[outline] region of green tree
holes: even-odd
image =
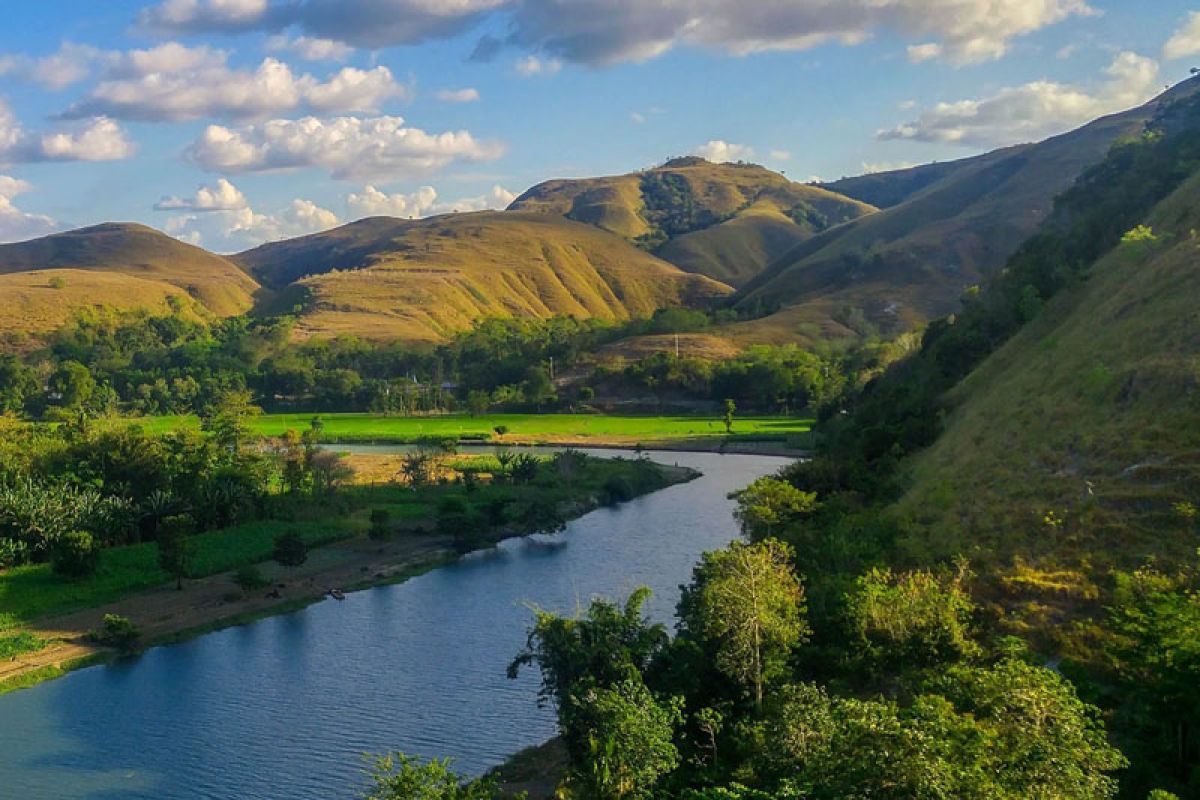
[[[158,562],[159,566],[176,580],[176,590],[182,590],[182,580],[190,569],[194,556],[194,545],[189,536],[190,520],[182,515],[164,518],[159,526],[157,534]]]
[[[364,800],[493,800],[497,795],[497,789],[492,781],[485,779],[471,781],[452,771],[450,759],[423,761],[398,752],[376,758],[369,773],[371,784],[369,791],[364,795]]]
[[[782,528],[795,521],[814,512],[818,506],[816,494],[802,491],[786,481],[764,476],[755,481],[748,487],[729,495],[737,503],[734,514],[741,527],[743,534],[754,541],[772,537]]]
[[[231,390],[221,394],[213,405],[202,418],[202,430],[210,433],[219,447],[229,453],[239,453],[244,443],[252,434],[250,423],[253,418],[261,414],[261,408],[253,404],[251,392],[244,390]]]
[[[27,402],[39,394],[39,383],[35,372],[14,355],[0,354],[0,414],[19,414],[24,410]]]
[[[724,400],[724,410],[723,421],[727,434],[731,434],[734,421],[734,417],[737,407],[733,399],[728,398]]]
[[[99,564],[100,547],[89,532],[75,530],[66,532],[58,537],[52,545],[52,568],[55,573],[72,578],[82,578],[94,574]]]
[[[806,640],[810,631],[806,619],[803,587],[792,566],[793,558],[791,548],[778,540],[768,539],[754,544],[733,543],[727,549],[705,553],[694,571],[692,584],[684,590],[680,603],[679,616],[686,633],[710,644],[715,650],[715,665],[725,675],[751,691],[756,707],[761,707],[766,683],[781,674],[792,649]]]
[[[488,392],[480,390],[472,390],[468,393],[467,400],[467,406],[469,413],[473,416],[478,416],[486,414],[491,404],[491,399]]]
[[[654,787],[661,777],[673,771],[680,763],[679,753],[673,741],[675,730],[682,722],[682,700],[678,697],[661,702],[651,694],[640,677],[634,675],[608,688],[588,688],[573,700],[578,735],[587,742],[587,757],[584,765],[577,765],[573,773],[575,780],[587,787],[590,796],[603,800],[619,800],[623,798],[649,798],[654,796]]]
[[[83,407],[92,397],[97,387],[96,381],[87,367],[76,361],[63,361],[52,373],[48,382],[48,388],[56,405],[69,409],[78,409]]]

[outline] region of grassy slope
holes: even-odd
[[[123,309],[147,309],[164,314],[170,309],[166,298],[177,297],[187,306],[193,303],[182,289],[163,282],[143,279],[117,273],[64,269],[60,270],[41,270],[0,275],[0,333],[8,332],[36,336],[51,333],[66,324],[80,310],[95,306]],[[62,288],[53,288],[49,282],[56,278],[66,282]]]
[[[109,223],[14,244],[0,245],[0,275],[56,269],[73,269],[129,276],[145,281],[125,305],[129,308],[144,299],[149,306],[161,302],[165,290],[149,282],[164,284],[182,289],[215,314],[225,316],[243,313],[251,308],[258,284],[230,261],[142,225]]]
[[[1032,146],[1011,148],[961,162],[940,172],[924,167],[905,173],[842,182],[834,185],[885,202],[901,201],[886,210],[839,227],[807,241],[776,262],[742,290],[738,301],[744,307],[783,301],[786,307],[774,316],[732,328],[727,334],[736,339],[767,341],[798,332],[802,339],[849,338],[856,332],[837,319],[848,308],[862,309],[867,319],[885,332],[897,332],[956,310],[962,291],[1001,266],[1052,209],[1052,200],[1088,166],[1100,160],[1115,139],[1138,133],[1155,108],[1156,100],[1146,106],[1096,121],[1080,129]],[[1167,95],[1195,91],[1195,82],[1190,80]]]
[[[966,551],[976,559],[1008,571],[1009,580],[1025,581],[1026,588],[1062,583],[1063,576],[1046,578],[1059,568],[1100,575],[1108,565],[1130,566],[1152,555],[1176,558],[1193,553],[1200,542],[1200,528],[1173,510],[1174,503],[1200,501],[1200,337],[1196,322],[1196,298],[1200,296],[1200,246],[1193,229],[1200,226],[1200,177],[1196,177],[1158,207],[1149,221],[1161,238],[1154,249],[1123,245],[1096,265],[1086,283],[1060,297],[955,390],[956,407],[940,440],[912,464],[911,487],[896,508],[922,532],[910,542],[915,552],[932,555]],[[1046,513],[1052,511],[1064,524],[1047,524]],[[1028,560],[1027,569],[1012,563],[1018,553]]]
[[[817,233],[819,228],[808,222],[797,223],[783,212],[803,204],[822,213],[832,225],[872,213],[873,207],[818,187],[794,183],[779,174],[755,165],[715,164],[701,161],[680,166],[664,166],[647,172],[678,177],[687,184],[697,207],[726,220],[717,225],[675,236],[655,253],[686,271],[703,274],[734,286],[744,284],[775,258]],[[651,232],[644,215],[645,200],[641,188],[642,172],[627,175],[585,179],[548,181],[530,189],[513,203],[510,209],[560,215],[591,224],[631,240]]]
[[[573,437],[634,442],[679,441],[725,437],[724,426],[719,417],[673,416],[619,416],[576,414],[494,414],[478,416],[455,415],[424,417],[394,417],[349,413],[319,415],[325,424],[324,434],[327,438],[344,442],[377,440],[414,441],[423,437],[453,437],[485,440],[492,436],[494,427],[501,425],[507,426],[506,440]],[[779,439],[809,431],[811,420],[787,417],[748,417],[735,419],[734,435],[767,439]],[[289,429],[305,430],[314,414],[280,414],[259,416],[252,425],[263,435],[279,435]],[[199,425],[194,417],[153,417],[141,421],[147,430],[156,433]]]
[[[418,221],[369,219],[325,233],[258,248],[238,256],[239,262],[269,285],[279,286],[309,271],[297,284],[308,292],[310,306],[298,325],[301,336],[352,334],[366,338],[441,341],[486,316],[524,316],[544,318],[561,314],[615,320],[648,315],[660,307],[706,304],[729,293],[729,288],[705,277],[688,274],[596,228],[549,215],[508,212],[485,212],[437,217]]]

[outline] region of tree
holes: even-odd
[[[212,406],[202,418],[202,430],[209,432],[220,447],[227,452],[236,454],[240,451],[243,443],[251,434],[250,420],[262,413],[261,409],[252,403],[252,396],[248,390],[230,390],[220,395]]]
[[[194,557],[194,546],[188,535],[191,520],[183,516],[173,516],[163,519],[159,526],[157,535],[158,559],[159,566],[176,580],[176,590],[182,590],[182,580],[189,570]]]
[[[723,421],[727,434],[731,434],[734,421],[734,417],[737,407],[733,399],[724,399],[724,412]]]
[[[277,535],[274,540],[273,553],[273,559],[282,566],[294,567],[302,565],[307,559],[307,546],[300,534],[294,531],[290,531]]]
[[[0,415],[11,413],[18,414],[24,410],[27,402],[35,397],[39,391],[39,384],[35,371],[14,355],[0,354]]]
[[[69,409],[78,409],[83,407],[91,398],[96,389],[96,381],[87,367],[76,361],[63,361],[51,375],[48,382],[48,388],[57,405]]]
[[[496,795],[495,783],[487,779],[469,781],[451,769],[451,761],[435,759],[425,762],[401,753],[397,753],[375,758],[370,775],[372,785],[363,800],[492,800]]]
[[[748,487],[729,495],[738,503],[733,514],[741,526],[743,534],[752,540],[759,540],[771,537],[782,527],[817,510],[817,494],[802,491],[786,481],[765,476],[755,481]]]
[[[72,578],[82,578],[94,574],[99,564],[100,547],[90,534],[84,531],[73,530],[60,535],[52,546],[52,568],[55,573]]]
[[[756,707],[761,707],[766,683],[780,673],[792,648],[806,640],[810,630],[806,622],[803,587],[793,569],[791,547],[777,540],[768,539],[754,544],[733,543],[727,549],[705,553],[680,601],[679,616],[686,633],[715,647],[715,664],[720,671],[752,692]]]
[[[472,390],[468,393],[467,400],[467,407],[471,416],[479,416],[485,414],[488,410],[491,404],[491,399],[488,392],[480,390]]]
[[[574,697],[576,734],[587,742],[587,758],[583,764],[574,766],[574,778],[590,790],[590,795],[602,800],[653,797],[655,785],[661,777],[674,770],[680,762],[679,753],[673,742],[674,731],[682,721],[682,699],[674,698],[661,702],[653,696],[639,676],[634,675],[608,688],[588,688],[578,697]]]
[[[520,453],[514,458],[511,465],[510,475],[514,484],[521,485],[531,483],[537,476],[540,463],[539,458],[527,453]]]

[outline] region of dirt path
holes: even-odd
[[[175,634],[244,617],[320,599],[333,587],[346,588],[389,581],[423,566],[434,564],[453,555],[446,539],[414,530],[399,534],[395,541],[379,542],[360,537],[310,551],[309,558],[301,567],[283,569],[272,563],[260,565],[263,573],[278,590],[280,598],[267,597],[270,588],[244,593],[234,584],[230,571],[186,582],[180,591],[170,584],[102,606],[29,624],[28,629],[53,643],[44,648],[0,663],[0,684],[46,667],[61,667],[79,659],[113,652],[84,641],[85,632],[98,626],[105,614],[119,614],[132,620],[143,633],[143,642],[150,644]]]

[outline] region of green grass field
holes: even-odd
[[[552,441],[558,438],[596,439],[596,443],[656,443],[712,440],[792,442],[805,439],[813,420],[793,417],[748,417],[735,419],[732,438],[726,436],[722,420],[715,416],[621,416],[578,414],[498,414],[477,416],[457,415],[417,417],[394,417],[355,413],[320,414],[327,439],[343,443],[377,441],[410,442],[429,437],[489,440],[495,438],[495,426],[507,426],[506,438],[515,441]],[[263,435],[280,435],[289,429],[306,430],[314,414],[265,414],[254,421],[254,427]],[[199,420],[189,416],[165,416],[137,420],[151,433],[162,433],[199,426]]]

